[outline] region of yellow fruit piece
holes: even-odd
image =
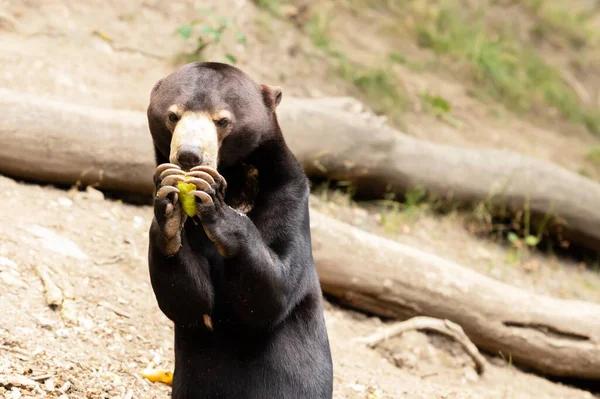
[[[168,385],[172,385],[173,375],[171,371],[160,369],[155,369],[149,368],[142,371],[141,375],[145,378],[152,382],[160,382]]]
[[[179,199],[181,203],[183,211],[189,216],[192,217],[196,216],[197,211],[196,206],[196,200],[195,196],[189,194],[189,192],[193,191],[197,188],[193,183],[178,182],[177,187],[180,190]]]

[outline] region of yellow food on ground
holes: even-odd
[[[172,385],[173,374],[171,371],[160,369],[153,369],[149,368],[142,371],[141,375],[145,378],[152,382],[160,382],[168,385]]]
[[[180,191],[179,198],[180,199],[183,211],[189,216],[192,217],[196,216],[197,211],[196,206],[196,198],[188,193],[196,189],[196,187],[193,183],[178,182],[177,187]]]

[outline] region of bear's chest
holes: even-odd
[[[252,211],[255,205],[259,190],[259,174],[257,168],[250,164],[243,163],[237,167],[223,173],[228,184],[225,202],[236,211],[242,214],[247,214]]]

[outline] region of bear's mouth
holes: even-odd
[[[220,140],[217,128],[211,116],[203,112],[183,112],[174,129],[171,141],[169,161],[187,171],[196,166],[208,166],[216,169],[218,162],[218,156]]]

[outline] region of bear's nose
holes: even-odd
[[[177,160],[181,167],[188,170],[192,168],[201,164],[203,159],[202,155],[199,149],[195,147],[191,146],[181,146],[177,153]]]

